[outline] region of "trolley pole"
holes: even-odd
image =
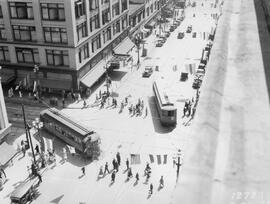
[[[30,133],[28,123],[27,125],[26,120],[24,106],[22,103],[22,108],[24,123],[26,132],[26,136],[28,144],[30,145],[34,161],[34,164],[36,164],[36,160],[33,147],[32,141]]]

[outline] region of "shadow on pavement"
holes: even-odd
[[[62,195],[50,201],[50,203],[57,204],[59,203],[64,196],[65,195]]]
[[[67,161],[65,162],[69,162],[72,164],[76,166],[81,167],[85,166],[91,163],[93,161],[90,159],[88,159],[84,157],[80,154],[74,154],[70,152],[69,148],[67,148],[67,145],[63,141],[49,133],[47,131],[41,130],[41,133],[42,137],[46,138],[52,141],[53,146],[53,150],[54,148],[56,154],[60,157],[63,158],[63,150],[65,147],[67,154]],[[62,160],[61,159],[60,164],[62,163],[63,164]]]
[[[121,71],[112,71],[111,73],[110,71],[109,77],[110,77],[112,81],[121,81],[123,77],[127,74],[127,72]]]
[[[163,127],[160,122],[160,119],[159,114],[157,110],[156,102],[155,101],[154,96],[152,96],[148,98],[148,102],[149,106],[152,119],[154,126],[155,132],[159,133],[163,133],[163,134],[171,132],[175,127]]]
[[[264,9],[262,1],[256,0],[254,0],[255,9],[256,13],[258,30],[259,31],[260,45],[262,53],[262,57],[263,61],[265,75],[266,79],[266,83],[268,92],[269,102],[270,100],[270,34],[269,36],[270,30],[270,17],[263,11],[268,9],[266,8]],[[267,23],[267,19],[268,21],[268,26]]]

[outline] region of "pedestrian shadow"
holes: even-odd
[[[125,183],[129,182],[130,178],[127,177],[125,180]]]
[[[137,184],[138,186],[138,181],[136,180],[133,185],[135,187]]]
[[[158,189],[156,190],[160,191],[163,187],[159,185]]]
[[[149,193],[147,197],[147,199],[150,199],[152,195],[152,194]]]
[[[115,182],[111,182],[109,185],[110,188],[114,183]]]
[[[25,155],[23,155],[19,158],[18,159],[19,161],[25,157]]]
[[[98,181],[102,179],[107,175],[105,174],[101,175],[98,175],[96,181]]]
[[[86,175],[83,174],[79,176],[78,179],[80,179]]]
[[[129,170],[127,169],[123,171],[123,175],[124,174]]]
[[[148,185],[148,181],[149,181],[147,178],[143,184]]]

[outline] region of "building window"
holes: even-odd
[[[103,25],[110,21],[110,9],[109,8],[102,11],[102,23]]]
[[[32,3],[15,2],[10,2],[9,5],[11,18],[20,19],[32,19],[34,18],[33,13]]]
[[[120,14],[119,6],[119,2],[118,2],[112,5],[112,17],[114,17]]]
[[[78,18],[84,15],[85,15],[85,1],[83,0],[79,0],[75,2],[75,14],[76,18]]]
[[[2,8],[0,4],[0,18],[3,18]]]
[[[77,38],[78,42],[83,38],[87,36],[87,27],[86,22],[85,22],[81,23],[81,24],[77,26]]]
[[[5,28],[3,24],[0,24],[0,39],[2,40],[6,40],[6,35]]]
[[[109,0],[101,0],[101,5],[106,4],[104,3],[109,3]]]
[[[20,41],[36,41],[36,30],[34,26],[25,26],[13,25],[15,26],[11,26],[13,27],[13,31],[14,39]]]
[[[151,13],[153,12],[153,5],[152,3],[150,7]]]
[[[69,66],[69,64],[68,51],[58,50],[50,50],[46,49],[47,64],[49,65],[58,66]]]
[[[65,20],[65,16],[64,5],[63,3],[41,3],[41,7],[42,19],[45,20],[52,20],[63,21]]]
[[[157,2],[155,0],[154,7],[155,11],[157,8]]]
[[[138,23],[142,22],[141,21],[141,19],[142,13],[139,13],[138,16]]]
[[[92,40],[92,44],[91,42],[92,48],[92,53],[94,53],[97,49],[101,48],[101,41],[100,34],[99,34],[94,38]]]
[[[122,30],[125,30],[127,27],[127,22],[128,24],[127,18],[127,14],[126,16],[122,18]]]
[[[104,31],[103,32],[103,42],[105,43],[110,40],[111,40],[111,27],[109,27]]]
[[[90,31],[91,33],[94,29],[98,29],[100,27],[99,18],[99,14],[96,14],[96,15],[90,18]]]
[[[136,25],[136,17],[135,15],[132,19],[132,27],[135,27]]]
[[[45,42],[52,43],[65,43],[69,42],[67,40],[67,32],[66,28],[62,28],[48,27],[44,27],[43,29]]]
[[[113,25],[113,35],[114,35],[120,32],[120,20],[119,20],[114,24]]]
[[[122,12],[126,10],[127,10],[127,6],[128,4],[127,0],[123,0],[121,1],[122,3]]]
[[[98,0],[89,0],[89,7],[90,11],[92,11],[98,8],[99,7]]]
[[[35,49],[29,48],[15,48],[16,51],[17,61],[21,63],[30,63],[35,64],[39,63],[39,56],[38,49],[34,48]]]
[[[147,16],[149,16],[149,8],[148,6],[146,10]]]
[[[82,59],[86,59],[89,58],[89,45],[87,42],[86,44],[82,46],[79,50],[79,54],[78,52],[79,57],[79,61],[81,64],[82,60]]]
[[[0,46],[0,61],[2,61],[9,62],[10,60],[8,47],[6,46]]]

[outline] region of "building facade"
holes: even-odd
[[[41,88],[47,91],[58,90],[78,90],[80,86],[80,81],[88,72],[93,71],[93,75],[99,76],[96,72],[102,73],[104,70],[92,71],[105,58],[111,54],[113,48],[117,46],[128,34],[128,14],[129,4],[128,0],[0,0],[0,63],[3,69],[2,75],[14,75],[17,83],[21,82],[26,87],[31,88],[36,80]],[[104,69],[102,65],[97,69]]]

